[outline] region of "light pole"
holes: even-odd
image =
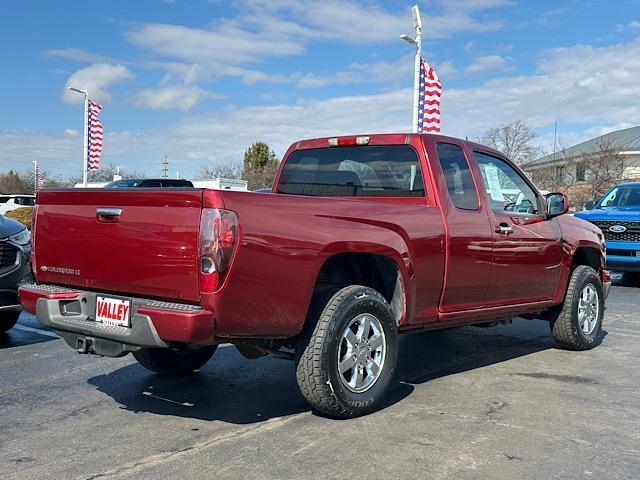
[[[87,186],[88,162],[88,104],[89,98],[88,93],[86,89],[80,89],[72,87],[67,87],[68,90],[83,94],[84,98],[84,126],[83,159],[83,187],[86,188]]]
[[[414,64],[414,95],[413,104],[412,133],[418,133],[418,120],[419,98],[420,78],[421,46],[422,24],[418,5],[414,5],[412,8],[412,14],[415,31],[415,39],[405,34],[400,35],[400,38],[417,48],[416,49]]]

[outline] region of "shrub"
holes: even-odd
[[[6,218],[11,218],[25,225],[29,229],[31,229],[32,217],[33,211],[33,207],[22,207],[11,211],[5,214]]]

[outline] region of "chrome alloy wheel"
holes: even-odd
[[[384,331],[378,318],[368,313],[363,313],[352,319],[341,335],[338,351],[338,374],[344,386],[352,392],[361,393],[372,387],[379,377],[384,364],[386,351],[386,343]]]
[[[599,296],[595,287],[591,284],[586,284],[581,293],[578,304],[578,323],[584,334],[590,334],[594,331],[599,317],[599,311],[600,307],[599,302]]]

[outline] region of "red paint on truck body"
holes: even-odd
[[[495,232],[496,216],[489,210],[472,152],[478,149],[503,158],[499,153],[476,144],[438,135],[383,134],[370,136],[370,145],[410,144],[420,159],[426,195],[419,198],[351,197],[318,197],[276,194],[262,194],[235,191],[151,189],[129,190],[45,190],[38,192],[35,249],[38,282],[91,291],[200,305],[200,313],[166,313],[154,316],[159,337],[170,340],[204,342],[227,337],[289,337],[301,332],[320,268],[331,255],[354,252],[381,255],[393,260],[399,272],[404,295],[400,329],[434,328],[541,310],[562,302],[573,255],[579,246],[602,250],[597,229],[572,217],[513,219],[515,236],[504,241]],[[239,228],[239,239],[234,255],[215,292],[203,293],[199,285],[198,233],[201,208],[220,208],[236,212]],[[470,164],[478,190],[480,209],[471,216],[451,205],[435,149],[437,141],[462,145]],[[294,150],[330,147],[326,138],[298,142],[290,147],[282,164]],[[117,222],[104,222],[95,217],[97,207],[121,208],[122,213]],[[26,310],[35,311],[35,300],[31,291],[21,293]],[[523,287],[535,275],[541,275],[529,292]]]

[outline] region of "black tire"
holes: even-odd
[[[171,375],[175,375],[191,373],[199,369],[210,359],[217,349],[217,345],[213,345],[200,348],[199,350],[178,351],[159,348],[145,348],[133,352],[133,356],[141,365],[149,370],[162,374]]]
[[[18,320],[21,312],[19,311],[6,311],[0,314],[0,332],[7,332],[14,327]]]
[[[398,332],[395,320],[388,304],[381,294],[370,288],[362,286],[351,286],[341,289],[319,308],[312,307],[305,330],[302,334],[296,350],[296,377],[299,389],[312,408],[322,414],[337,418],[348,418],[367,414],[376,409],[393,378],[397,360],[398,346]],[[362,314],[369,314],[375,317],[383,331],[384,357],[377,377],[371,376],[373,382],[365,391],[356,392],[349,389],[341,378],[342,374],[338,370],[338,357],[343,340],[341,335],[355,318]],[[368,370],[363,374],[369,378]]]
[[[601,330],[605,306],[603,287],[599,275],[591,266],[577,266],[571,274],[564,302],[550,318],[550,324],[553,337],[561,348],[578,351],[591,349],[596,346]],[[578,317],[578,304],[582,293],[587,285],[591,285],[597,293],[598,312],[595,326],[591,333],[587,333],[580,327]]]

